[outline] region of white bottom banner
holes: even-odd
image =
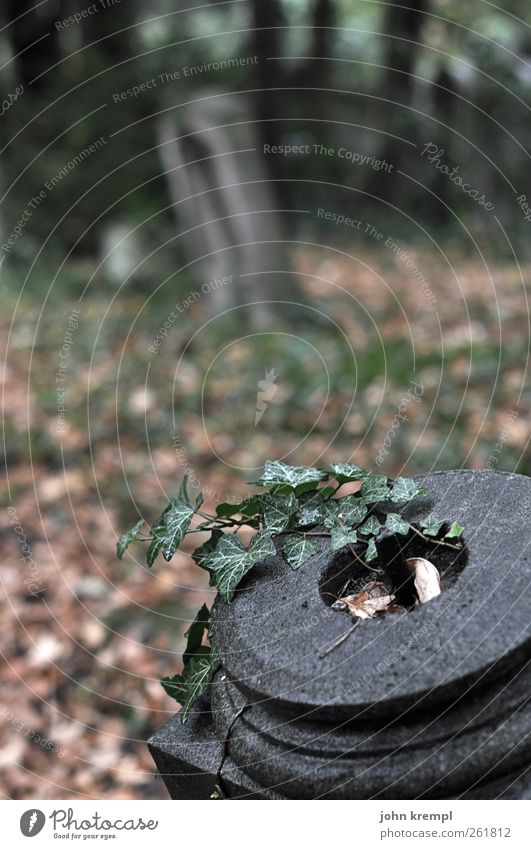
[[[371,847],[397,846],[424,847],[494,846],[523,848],[531,846],[528,823],[531,812],[530,802],[491,801],[319,801],[270,802],[277,810],[265,809],[260,801],[243,801],[223,804],[219,801],[31,801],[3,801],[2,845],[8,848],[31,845],[35,848],[75,844],[132,847],[153,845],[154,839],[160,847],[188,846],[227,843],[233,849],[270,849],[273,840],[279,848],[288,846],[288,841],[308,849],[328,847],[335,842]],[[34,837],[35,843],[27,844]]]

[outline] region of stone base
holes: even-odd
[[[222,664],[207,694],[198,702],[185,727],[175,718],[149,740],[150,750],[173,799],[209,799],[217,784],[227,798],[300,799],[531,799],[531,670],[530,597],[531,569],[527,553],[531,481],[521,476],[489,471],[436,473],[421,479],[429,494],[404,507],[404,514],[413,524],[430,513],[464,525],[468,561],[457,570],[447,569],[444,593],[409,613],[362,622],[348,639],[323,658],[320,653],[346,631],[350,620],[330,609],[329,591],[338,570],[341,584],[353,566],[330,551],[328,541],[323,541],[316,554],[296,573],[278,556],[258,565],[246,576],[231,605],[219,604],[213,630]]]
[[[173,800],[194,800],[209,799],[218,786],[228,799],[286,799],[291,798],[272,788],[261,787],[233,763],[229,756],[223,761],[223,742],[216,734],[209,707],[210,701],[208,696],[203,696],[199,701],[196,710],[191,713],[188,723],[183,727],[177,714],[147,741],[150,752]],[[442,798],[490,800],[490,799],[531,800],[531,766],[515,771],[493,781],[486,781],[455,796]],[[427,793],[418,798],[429,799],[440,799],[441,795]],[[377,795],[372,798],[397,798],[396,793]]]

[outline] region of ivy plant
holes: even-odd
[[[415,528],[396,511],[397,507],[427,493],[411,478],[399,477],[394,480],[380,474],[374,474],[352,463],[333,463],[326,469],[288,465],[276,460],[266,462],[262,476],[252,484],[260,490],[238,504],[225,503],[217,505],[215,515],[201,511],[204,499],[201,493],[192,501],[188,493],[188,482],[185,476],[176,496],[172,498],[147,532],[143,534],[144,520],[140,520],[117,541],[117,556],[121,559],[131,543],[136,540],[149,542],[146,557],[147,565],[151,567],[159,555],[169,562],[186,536],[195,533],[210,535],[191,555],[197,565],[209,573],[211,586],[215,587],[219,598],[230,603],[241,580],[258,563],[280,553],[289,568],[297,570],[317,553],[315,538],[329,537],[333,552],[348,546],[356,559],[368,566],[377,557],[376,538],[384,527],[404,536],[412,532],[429,541],[460,548],[461,526],[430,515]],[[181,721],[186,722],[194,702],[206,689],[219,665],[219,659],[212,637],[211,619],[217,598],[211,611],[204,604],[186,634],[187,639],[182,673],[165,678],[161,682],[167,693],[182,704]],[[359,491],[341,497],[340,491],[345,483],[360,483]],[[238,534],[244,526],[255,532],[246,548]]]

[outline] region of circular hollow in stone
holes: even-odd
[[[385,574],[377,574],[362,565],[364,546],[354,544],[353,548],[358,560],[347,547],[339,551],[325,568],[321,576],[320,589],[321,598],[327,607],[331,607],[339,597],[359,594],[367,583],[376,580],[388,585],[390,593],[392,591]],[[454,585],[465,568],[468,560],[468,550],[465,542],[463,549],[459,551],[446,546],[438,545],[436,540],[425,541],[412,531],[407,535],[401,536],[403,558],[421,557],[430,561],[439,571],[443,592]],[[381,569],[382,565],[378,557],[369,564],[372,569]],[[375,620],[365,620],[370,623]]]

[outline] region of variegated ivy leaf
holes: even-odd
[[[201,546],[197,548],[192,555],[192,557],[198,566],[205,568],[205,560],[216,548],[223,534],[221,530],[217,529],[213,530],[209,539]]]
[[[363,556],[364,559],[367,563],[372,561],[377,558],[377,553],[376,544],[374,538],[371,538],[368,543],[367,548]]]
[[[270,530],[266,530],[255,534],[248,548],[248,555],[253,560],[253,564],[266,559],[277,554]]]
[[[439,519],[435,516],[431,515],[420,521],[420,526],[423,532],[427,536],[437,536],[440,530],[444,523],[444,520]]]
[[[116,552],[118,559],[122,559],[125,552],[129,546],[137,537],[144,523],[144,519],[140,519],[132,528],[124,533],[118,540],[116,548]]]
[[[276,460],[266,462],[263,475],[255,484],[261,486],[269,487],[275,485],[288,485],[292,487],[296,487],[302,484],[311,483],[316,483],[322,481],[327,480],[329,476],[327,472],[319,469],[302,466],[291,466]]]
[[[176,675],[164,677],[160,682],[167,694],[178,702],[184,704],[186,700],[188,691],[188,686],[183,674],[176,674]]]
[[[283,555],[293,570],[297,570],[307,560],[315,554],[317,550],[314,544],[309,540],[302,536],[292,535],[286,538],[283,545]]]
[[[255,564],[238,538],[233,534],[223,534],[215,549],[202,558],[200,565],[210,573],[210,585],[215,586],[218,590],[222,599],[228,602],[232,600],[236,588],[246,573]]]
[[[285,529],[288,525],[291,517],[297,508],[297,500],[293,492],[287,496],[283,496],[267,494],[257,497],[261,509],[263,513],[265,526],[271,532],[279,532]]]
[[[321,523],[324,519],[325,514],[323,510],[322,506],[313,506],[309,504],[307,505],[303,505],[296,515],[296,524],[300,527],[307,527],[316,525]]]
[[[335,477],[340,484],[348,481],[356,481],[363,480],[370,476],[371,473],[352,463],[331,463],[331,469]]]
[[[329,512],[329,506],[330,502],[326,500],[326,494],[324,497],[321,491],[313,492],[301,496],[298,500],[299,508],[295,517],[295,522],[298,527],[306,527],[319,524],[322,524]]]
[[[162,679],[161,683],[167,693],[182,704],[182,709],[179,717],[184,725],[187,721],[192,707],[197,698],[204,693],[219,665],[219,657],[213,648],[208,655],[192,658],[186,665],[182,674]]]
[[[147,555],[147,562],[150,567],[160,551],[166,560],[170,560],[182,541],[188,529],[195,511],[190,502],[187,491],[187,476],[185,476],[181,484],[177,497],[172,498],[164,511],[151,529],[152,540]],[[202,495],[199,495],[197,504],[201,503]]]
[[[332,551],[336,551],[349,544],[355,544],[357,541],[357,532],[344,527],[337,526],[332,528],[331,533],[331,547]]]
[[[349,495],[338,500],[340,514],[344,517],[345,524],[352,525],[357,524],[363,520],[367,513],[367,508],[357,496]]]
[[[372,474],[363,483],[360,489],[360,496],[363,502],[367,504],[375,503],[389,498],[389,489],[386,476]]]
[[[276,553],[270,531],[265,531],[255,535],[247,551],[235,534],[221,534],[215,547],[201,555],[199,565],[210,573],[210,584],[217,588],[222,599],[227,602],[231,601],[238,585],[246,573],[257,563]]]
[[[388,513],[386,519],[385,526],[391,531],[395,533],[403,534],[407,534],[410,530],[410,526],[408,522],[403,519],[399,514],[395,513]]]
[[[323,500],[318,492],[309,492],[299,498],[299,508],[295,516],[295,523],[302,528],[312,525],[317,525],[324,520],[324,504]]]
[[[185,502],[173,498],[170,503],[170,509],[164,515],[164,534],[161,548],[164,559],[168,561],[170,560],[179,547],[188,529],[195,511],[193,507]]]
[[[192,623],[184,635],[187,639],[186,649],[183,655],[183,661],[185,665],[195,656],[204,655],[210,653],[210,647],[203,646],[202,641],[206,631],[208,632],[210,625],[210,611],[206,604],[203,604]]]
[[[398,477],[395,481],[389,496],[390,500],[398,503],[408,501],[416,497],[426,494],[427,490],[424,488],[419,486],[413,479],[404,477]]]
[[[162,547],[165,536],[165,529],[164,512],[162,515],[151,528],[151,542],[147,552],[146,558],[148,566],[152,566]]]
[[[357,530],[358,533],[365,536],[370,535],[375,535],[379,533],[381,526],[380,522],[375,515],[370,515],[363,524]]]
[[[331,529],[337,526],[341,526],[339,515],[341,511],[339,506],[340,502],[335,500],[329,500],[324,507],[325,516],[324,523],[327,528]]]

